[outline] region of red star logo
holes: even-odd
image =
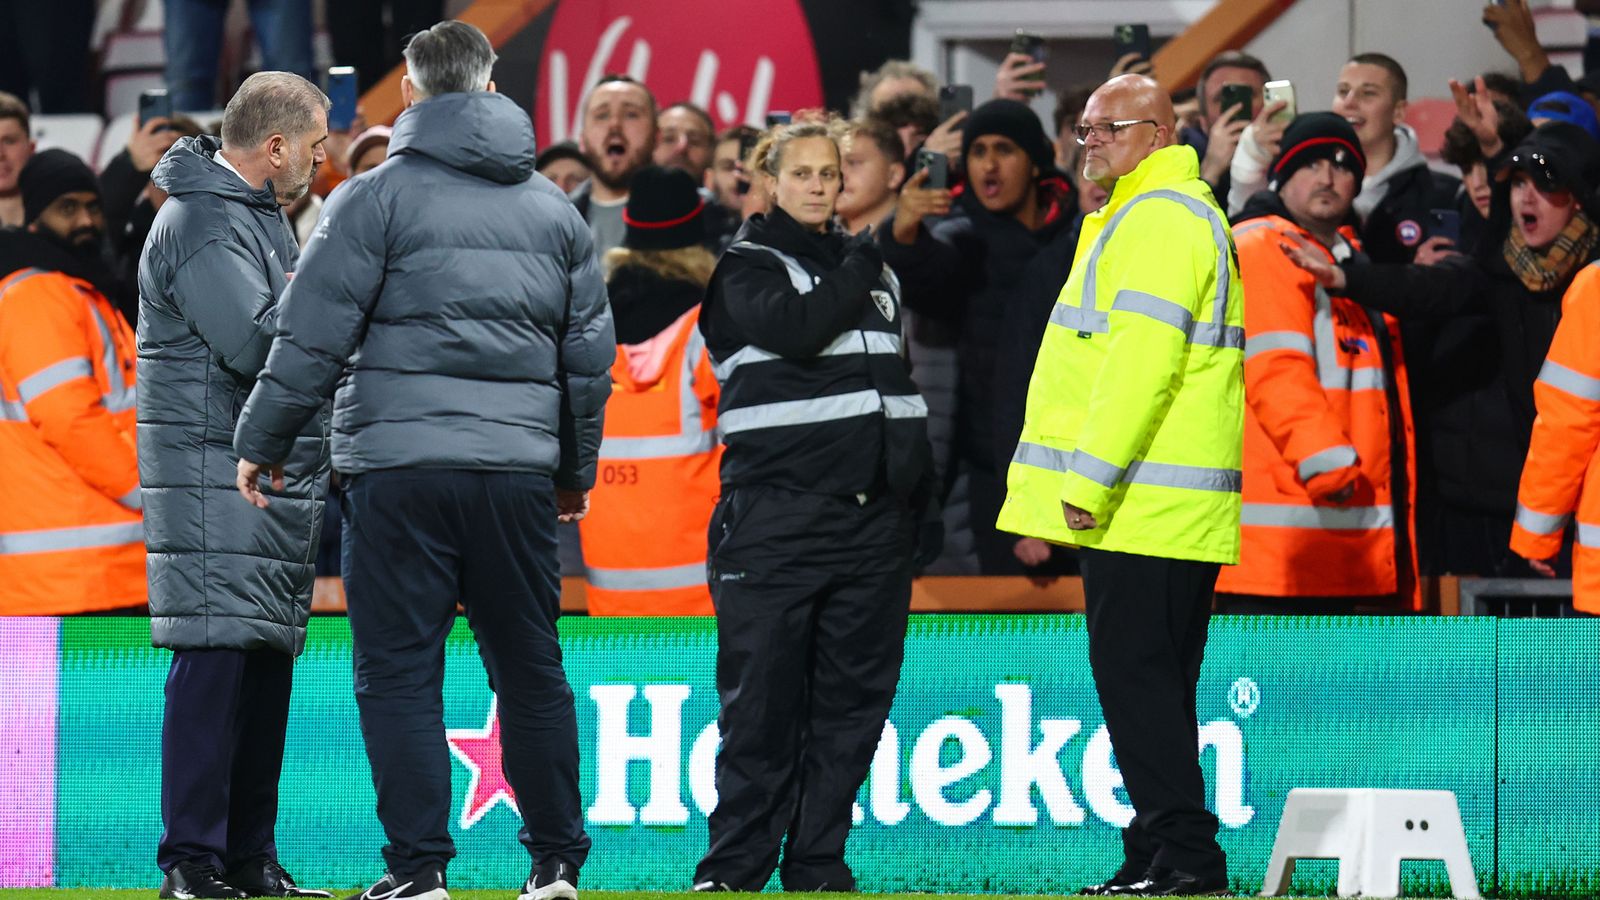
[[[460,819],[460,828],[464,830],[470,828],[498,803],[504,802],[514,810],[518,810],[516,798],[502,770],[502,749],[497,711],[497,699],[492,694],[487,719],[482,729],[447,729],[447,742],[452,753],[472,773]]]

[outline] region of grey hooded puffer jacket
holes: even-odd
[[[247,503],[235,489],[237,456],[232,447],[233,430],[273,339],[278,302],[299,255],[295,240],[269,183],[257,191],[215,161],[221,143],[214,137],[183,138],[162,158],[151,178],[171,196],[157,214],[139,265],[138,381],[139,385],[137,440],[144,501],[152,643],[172,649],[271,649],[294,655],[303,650],[329,466],[326,411],[305,423],[286,458],[287,489],[263,511]]]
[[[398,117],[385,163],[343,184],[332,194],[284,301],[277,338],[235,433],[235,446],[241,457],[263,463],[284,459],[290,441],[331,394],[334,401],[333,460],[344,476],[400,467],[547,473],[559,489],[580,490],[592,487],[615,348],[611,316],[588,229],[561,191],[534,170],[532,125],[526,112],[500,93],[446,93],[415,104]]]

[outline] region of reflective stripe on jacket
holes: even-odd
[[[717,422],[726,446],[720,470],[723,488],[756,484],[843,496],[885,490],[904,500],[927,489],[932,464],[926,436],[927,406],[916,389],[902,355],[900,289],[896,275],[869,253],[846,252],[839,234],[809,234],[780,210],[752,217],[719,261],[699,317],[721,389]]]
[[[997,524],[1000,529],[1049,541],[1136,554],[1224,563],[1238,561],[1243,403],[1243,299],[1230,232],[1209,188],[1200,179],[1193,149],[1175,146],[1157,150],[1117,183],[1105,207],[1085,219],[1074,264],[1047,327],[1030,385],[1023,433],[1008,473],[1008,495]],[[1062,503],[1085,509],[1099,520],[1089,532],[1068,529]]]
[[[1241,561],[1222,570],[1218,591],[1271,596],[1361,597],[1405,593],[1404,604],[1420,609],[1415,575],[1413,441],[1405,367],[1395,322],[1344,297],[1331,297],[1279,249],[1290,232],[1315,242],[1311,235],[1286,218],[1274,215],[1242,223],[1234,231],[1248,303],[1246,317],[1244,470]],[[1403,445],[1396,454],[1390,395],[1396,397]],[[1327,497],[1350,487],[1350,499],[1335,506]],[[1404,528],[1408,540],[1397,541],[1397,529]]]
[[[58,272],[24,268],[0,279],[0,499],[0,615],[58,615],[140,606],[146,602],[145,555],[134,431],[136,394],[134,334],[119,312],[89,283]]]
[[[706,579],[707,531],[720,487],[718,467],[722,453],[716,430],[717,382],[698,327],[698,307],[678,320],[664,369],[656,381],[642,382],[631,375],[626,354],[620,352],[612,368],[613,385],[607,408],[590,513],[580,523],[584,559],[588,575],[587,610],[590,615],[711,615],[713,611]]]
[[[1600,615],[1600,324],[1600,263],[1592,263],[1580,272],[1564,295],[1561,320],[1534,389],[1538,414],[1532,430],[1529,453],[1522,474],[1510,548],[1525,558],[1544,560],[1558,555],[1568,522],[1576,523],[1573,563],[1574,606],[1581,611]]]

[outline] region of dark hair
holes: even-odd
[[[169,120],[168,128],[183,137],[195,137],[206,133],[204,129],[199,122],[187,115],[179,113],[172,116]]]
[[[31,115],[29,106],[21,99],[12,94],[0,91],[0,119],[13,119],[18,121],[25,135],[31,136]]]
[[[550,163],[564,159],[574,160],[588,166],[590,161],[579,149],[576,144],[570,141],[564,141],[550,145],[538,153],[535,160],[535,170],[541,170]]]
[[[1487,163],[1480,148],[1476,137],[1465,123],[1457,117],[1445,132],[1441,155],[1444,161],[1464,171],[1479,162]],[[1530,121],[1520,108],[1504,101],[1496,100],[1494,106],[1499,116],[1498,136],[1506,148],[1516,147],[1533,129]]]
[[[1271,80],[1271,75],[1265,64],[1258,57],[1236,50],[1226,50],[1214,57],[1205,65],[1196,84],[1195,89],[1200,102],[1202,115],[1208,116],[1212,114],[1207,105],[1205,86],[1214,72],[1221,68],[1240,68],[1258,73],[1264,81]]]
[[[874,142],[879,150],[892,162],[902,162],[908,153],[896,129],[886,121],[877,116],[871,115],[849,121],[843,133],[850,138],[864,137]]]
[[[481,30],[467,23],[452,19],[443,21],[413,35],[407,42],[403,51],[408,75],[416,92],[424,98],[445,94],[484,91],[491,78],[493,65],[497,57],[490,42]]]
[[[874,115],[894,129],[913,125],[925,133],[933,131],[940,123],[938,101],[932,97],[919,93],[910,93],[895,96],[886,101],[877,108]]]
[[[1501,72],[1491,71],[1481,75],[1485,83],[1485,88],[1491,92],[1515,99],[1519,97],[1524,83],[1518,77]],[[1475,92],[1476,88],[1475,81],[1467,84],[1469,93]]]
[[[1071,87],[1059,94],[1052,115],[1054,129],[1052,134],[1059,135],[1064,124],[1079,117],[1097,86],[1093,85],[1080,84]]]
[[[714,121],[708,112],[700,107],[688,101],[679,101],[661,109],[662,114],[677,109],[686,110],[703,121],[707,130],[707,134],[711,136],[714,142],[716,135],[716,129]]]
[[[587,117],[588,99],[598,89],[609,84],[625,84],[638,87],[648,98],[651,114],[651,120],[653,124],[659,114],[660,108],[654,95],[646,85],[629,75],[622,73],[607,73],[598,80],[585,98],[584,116]]]
[[[1362,53],[1349,58],[1348,63],[1376,66],[1385,70],[1390,77],[1393,99],[1398,101],[1407,99],[1408,93],[1408,78],[1405,71],[1398,61],[1388,55],[1380,53]]]
[[[745,124],[740,124],[729,127],[716,136],[716,144],[732,141],[738,141],[742,144],[753,144],[761,135],[761,130]]]

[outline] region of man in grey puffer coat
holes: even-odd
[[[139,266],[137,441],[144,503],[152,642],[175,651],[167,683],[162,736],[162,812],[165,829],[158,853],[163,897],[330,896],[299,890],[277,863],[273,832],[294,658],[304,647],[329,457],[322,423],[309,421],[287,444],[288,481],[271,513],[261,516],[235,497],[231,439],[237,417],[266,358],[282,294],[297,260],[297,244],[281,209],[305,193],[325,152],[327,97],[297,75],[271,71],[248,78],[225,108],[221,141],[209,136],[181,139],[156,166],[152,181],[171,196],[156,217]]]
[[[616,343],[588,227],[560,191],[535,170],[534,138],[527,112],[492,88],[493,50],[481,31],[448,20],[414,36],[406,47],[405,110],[395,124],[387,161],[341,186],[330,198],[283,304],[279,332],[235,432],[241,494],[270,513],[279,501],[261,490],[259,476],[290,457],[295,437],[333,395],[333,459],[343,481],[344,569],[361,723],[385,833],[387,873],[358,897],[392,900],[446,900],[445,867],[455,852],[449,829],[451,767],[442,720],[443,648],[459,603],[464,607],[498,700],[504,770],[518,800],[533,869],[521,892],[530,900],[572,899],[590,841],[583,828],[574,701],[562,665],[556,623],[561,610],[555,523],[582,518],[594,477]]]

